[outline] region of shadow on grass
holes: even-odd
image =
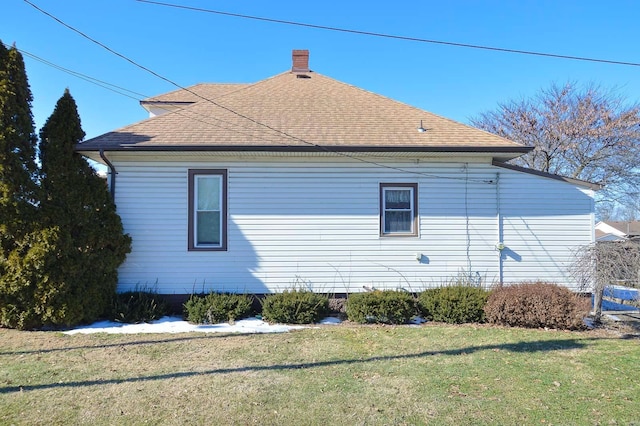
[[[408,354],[337,360],[332,360],[304,363],[248,366],[244,367],[224,368],[200,371],[189,371],[129,378],[79,381],[22,386],[12,386],[0,387],[0,394],[28,391],[61,388],[73,388],[112,384],[133,383],[181,378],[187,378],[196,376],[268,371],[279,371],[320,368],[324,367],[360,364],[383,361],[389,361],[413,359],[424,357],[442,355],[446,356],[463,355],[485,350],[502,350],[520,353],[526,353],[547,352],[559,350],[579,349],[585,347],[584,339],[562,339],[527,342],[474,346],[457,349],[426,351]]]
[[[0,352],[0,356],[22,355],[37,354],[43,354],[57,352],[62,352],[88,349],[86,350],[98,349],[102,349],[114,347],[141,346],[140,345],[170,343],[198,340],[207,340],[217,338],[226,338],[240,336],[256,335],[253,333],[209,333],[209,334],[202,336],[179,337],[175,338],[142,340],[131,342],[112,343],[108,344],[65,347],[46,349],[39,349],[15,351],[10,351]]]

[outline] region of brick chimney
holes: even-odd
[[[293,60],[292,71],[294,73],[306,73],[310,71],[309,66],[309,50],[292,50],[292,62]]]

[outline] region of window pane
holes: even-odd
[[[221,217],[220,212],[198,212],[197,217],[196,230],[197,228],[196,245],[220,245],[221,227]]]
[[[397,189],[390,189],[385,191],[385,209],[411,209],[411,190]]]
[[[197,177],[197,210],[220,210],[220,188],[221,178],[218,176],[204,176],[202,177]]]
[[[385,211],[385,218],[384,231],[385,233],[400,232],[412,232],[412,216],[411,211]]]

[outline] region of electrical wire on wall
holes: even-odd
[[[469,211],[468,188],[469,182],[469,167],[468,163],[464,163],[463,168],[465,174],[464,185],[464,199],[465,219],[466,241],[466,253],[467,269],[468,279],[470,283],[472,280],[472,270],[470,250],[471,250],[470,222]]]
[[[496,203],[497,235],[498,241],[496,247],[498,254],[498,272],[499,284],[502,285],[503,283],[503,252],[504,248],[503,237],[503,219],[501,211],[500,183],[500,173],[497,173],[495,181],[496,187]]]

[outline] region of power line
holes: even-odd
[[[25,50],[16,48],[16,50],[22,54],[46,65],[71,75],[78,78],[126,97],[139,101],[139,98],[130,94],[138,95],[144,98],[148,96],[139,93],[114,84],[98,79],[76,71],[64,67],[49,61]],[[3,43],[7,48],[7,45]]]
[[[144,99],[128,94],[130,93],[147,99],[149,96],[96,78],[67,68],[50,61],[25,50],[16,47],[15,49],[24,55],[53,68],[113,92],[138,101],[142,101]],[[175,107],[170,108],[160,105],[156,105],[156,108],[183,116],[189,119],[226,130],[253,137],[266,142],[274,142],[273,140],[257,137],[233,128],[221,126],[221,125],[200,119],[194,116],[199,116],[227,124],[232,126],[241,127],[250,130],[255,130],[250,128],[205,115],[182,107]],[[8,48],[12,47],[2,43]]]
[[[172,85],[214,105],[242,118],[250,121],[257,125],[265,127],[271,130],[296,140],[299,139],[284,132],[267,125],[247,116],[237,112],[232,109],[218,103],[195,92],[187,88],[168,78],[163,76],[147,67],[144,66],[124,55],[112,49],[103,43],[91,37],[85,33],[68,24],[46,11],[40,8],[36,5],[28,0],[23,0],[23,1],[67,28],[108,51],[135,66]]]
[[[144,66],[124,55],[112,49],[103,43],[91,37],[85,33],[66,23],[60,19],[39,7],[28,0],[23,1],[42,13],[74,32],[122,59],[164,81],[199,98],[242,118],[246,119],[256,124],[267,128],[295,140],[300,139],[281,131],[235,111],[231,109],[199,94],[154,71],[149,68]],[[303,143],[309,143],[305,141]]]
[[[14,47],[14,48],[22,54],[46,65],[103,88],[113,92],[140,102],[149,96],[103,80],[75,71],[52,62],[39,56],[20,48]],[[157,104],[155,107],[164,111],[176,114],[201,123],[213,126],[218,128],[253,137],[259,140],[272,143],[277,141],[253,135],[243,131],[204,120],[205,119],[213,119],[218,122],[248,130],[256,130],[252,128],[213,117],[194,111],[187,107],[182,107],[175,105],[171,108]],[[386,159],[393,158],[385,155],[370,155],[377,158]],[[136,97],[123,92],[126,92],[140,96]],[[2,43],[7,48],[13,47],[3,43]],[[200,119],[195,116],[204,117]]]
[[[187,6],[160,2],[149,0],[136,0],[138,2],[208,13],[267,22],[311,28],[339,32],[391,39],[443,45],[500,52],[564,59],[630,66],[640,66],[639,63],[575,56],[542,52],[515,49],[503,48],[491,46],[462,43],[388,34],[320,25],[255,16]]]
[[[438,178],[467,181],[467,178],[461,178],[445,176],[440,176],[416,171],[406,170],[401,168],[378,163],[374,161],[364,159],[351,154],[333,150],[328,147],[317,144],[275,128],[218,103],[193,91],[158,73],[144,66],[124,55],[112,49],[108,46],[63,21],[55,16],[44,10],[28,0],[23,1],[60,24],[113,54],[135,66],[170,84],[235,115],[291,139],[316,148],[322,151],[379,167],[411,174],[419,175],[432,178]],[[493,180],[482,180],[477,183],[493,184]],[[289,144],[284,146],[291,147]],[[233,129],[226,129],[233,131]]]

